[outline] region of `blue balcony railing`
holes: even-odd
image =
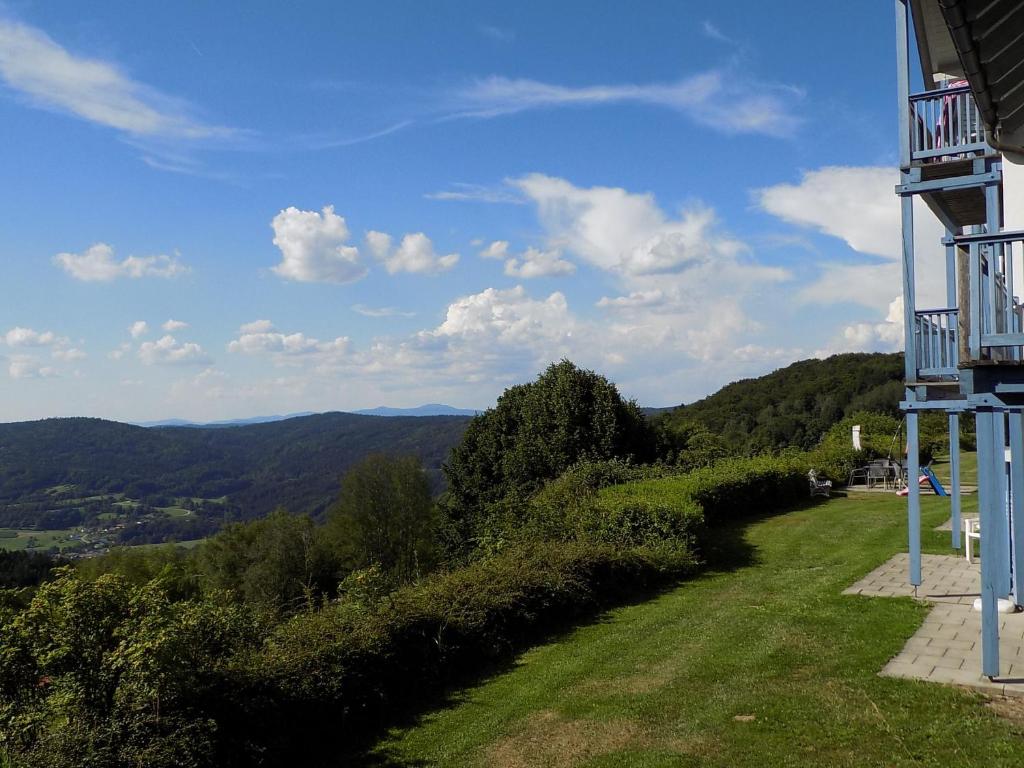
[[[986,140],[983,122],[969,86],[965,85],[940,89],[912,95],[909,99],[910,121],[910,155],[913,162],[932,162],[983,155],[989,150]]]
[[[955,237],[952,241],[959,247],[967,250],[969,258],[969,313],[968,356],[971,361],[1000,362],[1021,362],[1024,358],[1024,308],[1013,294],[1014,275],[1024,276],[1024,231],[1012,231],[992,234],[980,234]]]
[[[957,375],[958,355],[958,310],[954,308],[944,308],[915,311],[915,336],[914,340],[919,377],[926,379],[951,379]]]

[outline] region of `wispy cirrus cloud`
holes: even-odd
[[[478,202],[521,205],[527,203],[524,198],[507,185],[501,186],[489,186],[478,184],[455,182],[450,184],[448,189],[425,194],[424,198],[433,200],[446,201],[471,201]]]
[[[703,20],[701,27],[702,34],[706,37],[712,40],[734,46],[737,44],[736,41],[722,32],[719,27],[709,20]]]
[[[631,103],[662,107],[680,112],[696,122],[729,133],[753,133],[781,137],[791,135],[801,123],[795,106],[803,97],[802,89],[792,86],[763,83],[724,70],[714,69],[668,83],[637,83],[567,86],[529,79],[494,76],[477,80],[451,94],[450,114],[445,119],[470,118],[493,118],[529,110],[610,105]]]
[[[204,122],[193,115],[194,110],[183,100],[168,96],[153,88],[133,79],[114,63],[72,53],[39,29],[8,18],[0,18],[0,77],[8,88],[24,97],[34,106],[70,114],[80,119],[114,129],[135,138],[174,139],[222,139],[234,135],[233,129]]]

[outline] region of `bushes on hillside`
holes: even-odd
[[[220,765],[218,727],[231,714],[222,694],[233,682],[227,665],[242,649],[254,646],[264,631],[245,608],[222,601],[173,601],[158,580],[135,589],[126,579],[109,573],[89,582],[65,567],[53,581],[41,586],[26,608],[0,625],[0,750],[14,765],[44,768],[112,767],[183,768]]]
[[[16,765],[70,768],[85,765],[122,768],[266,766],[338,764],[339,754],[357,745],[403,706],[435,695],[530,643],[634,592],[692,572],[696,563],[690,554],[585,543],[544,543],[519,546],[470,566],[428,578],[370,602],[344,600],[323,609],[296,614],[269,633],[249,607],[218,599],[173,601],[158,579],[139,588],[111,573],[87,582],[68,568],[40,589],[27,607],[0,627],[0,748]]]
[[[367,725],[377,726],[383,717],[413,700],[426,698],[504,658],[511,652],[635,591],[693,572],[696,563],[691,555],[679,552],[673,558],[641,548],[625,550],[609,545],[578,543],[538,543],[512,548],[496,556],[401,589],[374,607],[356,611],[344,603],[319,613],[298,615],[279,627],[252,663],[262,696],[256,699],[258,708],[248,714],[257,722],[272,723],[284,713],[303,730],[289,734],[287,740],[258,746],[290,764],[318,764],[326,749],[333,753],[360,740]],[[255,735],[283,737],[279,729],[269,728]],[[326,731],[333,735],[328,745],[321,738]]]

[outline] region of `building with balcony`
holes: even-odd
[[[1024,305],[1019,297],[1024,296],[1024,3],[1019,0],[896,0],[900,181],[896,189],[902,205],[905,360],[905,399],[908,439],[910,583],[921,585],[921,537],[917,419],[922,410],[940,410],[948,413],[952,472],[952,547],[960,548],[959,435],[961,418],[973,418],[976,429],[981,540],[982,668],[987,677],[1000,676],[998,601],[1024,605]],[[921,242],[914,236],[915,199],[924,203],[917,212],[936,217],[946,232],[940,242]]]

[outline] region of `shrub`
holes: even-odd
[[[501,554],[448,573],[433,575],[418,584],[401,588],[373,609],[353,610],[345,602],[318,613],[299,614],[280,626],[250,665],[257,694],[246,720],[269,725],[251,730],[259,738],[273,737],[285,740],[258,745],[260,750],[267,749],[270,763],[313,764],[336,758],[339,748],[356,746],[369,726],[378,727],[385,716],[394,717],[395,709],[434,695],[495,663],[512,652],[628,595],[692,572],[696,564],[689,552],[641,548],[625,550],[603,544],[543,542],[511,548]],[[287,732],[269,726],[283,717],[296,726]],[[323,742],[323,733],[333,734],[329,743]]]
[[[678,520],[685,520],[692,531],[702,524],[714,524],[779,510],[806,498],[808,462],[806,455],[725,459],[713,465],[681,476],[635,482],[609,487],[599,493],[599,505],[609,514],[621,514],[628,509],[642,509],[653,515],[663,515],[657,510],[669,510]]]

